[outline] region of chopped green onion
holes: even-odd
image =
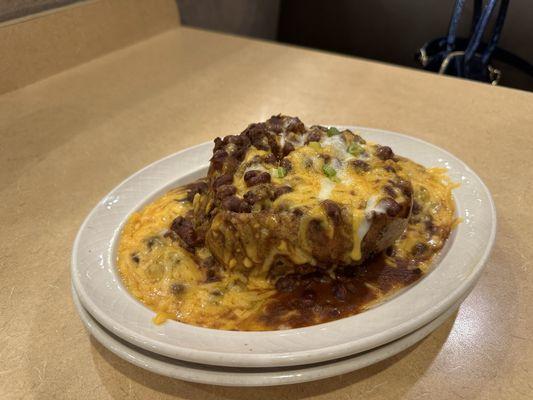
[[[331,127],[327,130],[327,134],[330,138],[332,136],[339,135],[340,133],[340,132],[337,128],[333,127]]]
[[[429,192],[425,187],[421,186],[418,191],[417,196],[421,201],[423,203],[425,203],[429,201],[430,200],[430,196]]]
[[[365,151],[363,147],[359,144],[354,142],[350,144],[347,150],[348,152],[349,153],[355,156],[361,155]]]
[[[312,148],[316,150],[320,150],[322,147],[320,143],[315,141],[312,141],[307,144]]]
[[[283,167],[278,167],[273,170],[273,175],[278,178],[282,178],[286,176],[287,174],[287,172],[285,168]]]
[[[322,168],[323,172],[327,177],[331,179],[335,177],[336,175],[336,171],[332,166],[328,164],[324,164]]]

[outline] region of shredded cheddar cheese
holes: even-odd
[[[275,210],[305,209],[298,231],[304,246],[298,247],[285,241],[279,242],[262,262],[258,256],[257,239],[253,235],[241,238],[245,254],[239,255],[245,269],[237,269],[237,258],[228,247],[223,256],[225,267],[216,281],[208,281],[208,270],[199,264],[212,255],[205,246],[192,254],[168,234],[172,221],[198,207],[198,194],[192,203],[187,201],[187,189],[179,188],[170,191],[130,216],[122,232],[117,257],[117,266],[124,282],[130,292],[155,312],[154,323],[159,324],[169,319],[211,328],[235,330],[265,330],[308,325],[356,313],[382,300],[400,288],[412,282],[429,269],[433,257],[442,248],[456,222],[452,190],[455,186],[448,178],[444,169],[424,167],[404,158],[383,161],[369,156],[377,146],[371,143],[344,143],[338,134],[312,144],[299,146],[286,157],[292,168],[272,175],[272,182],[277,185],[287,185],[294,189],[275,199],[271,205]],[[362,258],[362,243],[370,228],[372,215],[385,212],[378,207],[388,181],[396,175],[412,183],[414,206],[407,228],[383,258],[383,262],[360,266],[366,277],[363,285],[354,276],[352,284],[360,292],[351,292],[349,285],[336,297],[338,313],[332,312],[326,300],[311,311],[297,303],[298,299],[280,293],[268,276],[272,261],[281,254],[296,264],[318,264],[311,254],[311,244],[306,242],[309,223],[319,222],[328,236],[332,237],[334,227],[319,202],[329,199],[347,208],[351,216],[353,245],[346,254],[345,263],[358,263]],[[243,178],[247,171],[269,169],[256,158],[268,154],[252,146],[233,178],[237,196],[243,196],[248,189]],[[321,282],[315,283],[318,293],[329,284],[335,292],[336,283],[328,283],[327,276],[336,277],[338,265],[330,265]],[[214,219],[214,228],[223,234],[229,227]],[[369,168],[362,172],[351,166],[356,159]],[[246,273],[259,262],[264,263],[258,273]],[[404,200],[403,194],[398,192],[397,201]],[[336,172],[324,173],[324,166]],[[261,229],[254,229],[255,234],[261,234]]]

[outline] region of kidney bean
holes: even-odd
[[[311,300],[315,301],[317,297],[316,292],[310,289],[306,289],[302,294],[302,298]]]
[[[412,248],[411,253],[415,256],[419,256],[426,252],[428,248],[426,244],[422,243],[418,243]]]
[[[192,202],[196,194],[203,194],[207,192],[208,188],[208,186],[206,182],[202,181],[198,181],[187,185],[188,190],[187,195],[187,200],[191,202]]]
[[[242,147],[238,147],[233,150],[232,155],[234,158],[240,161],[242,161],[243,160],[247,150],[247,148]]]
[[[389,197],[383,199],[379,202],[379,206],[383,207],[389,217],[393,217],[397,216],[400,212],[401,210],[401,206],[393,199]]]
[[[246,172],[245,171],[244,177],[243,177],[246,183],[247,183],[253,178],[257,176],[262,171],[256,170],[250,170]]]
[[[416,201],[414,199],[412,207],[412,214],[414,215],[418,215],[420,213],[421,209],[421,208],[420,204]]]
[[[332,286],[332,290],[333,294],[338,300],[342,301],[346,300],[347,295],[347,291],[346,286],[339,282],[337,282]]]
[[[438,226],[435,225],[432,220],[426,220],[424,223],[426,231],[431,234],[433,234],[437,233],[439,229]]]
[[[296,208],[292,210],[292,212],[295,216],[300,217],[303,215],[303,211],[300,208]]]
[[[301,133],[305,132],[305,127],[301,120],[297,117],[290,117],[285,120],[285,127],[287,131],[289,131]]]
[[[224,160],[227,158],[228,154],[225,150],[218,150],[216,151],[215,151],[211,159],[211,164],[215,170],[220,170],[222,167]]]
[[[318,131],[313,131],[309,133],[308,134],[305,143],[305,144],[309,144],[311,142],[318,142],[321,140],[322,136],[322,134]]]
[[[406,196],[409,197],[411,196],[413,191],[412,188],[411,182],[408,181],[403,179],[400,179],[395,183],[397,187],[401,189],[402,193]]]
[[[384,188],[385,193],[391,197],[396,199],[397,195],[394,189],[391,185],[386,185]]]
[[[338,203],[335,202],[331,200],[325,200],[321,203],[324,208],[328,217],[332,220],[335,225],[339,225],[342,221],[342,212],[341,208]]]
[[[274,132],[278,133],[282,132],[283,128],[283,121],[282,116],[278,115],[277,116],[273,116],[269,119],[266,122],[270,130],[274,131]]]
[[[290,160],[286,158],[283,158],[280,162],[280,166],[282,167],[288,172],[292,170],[292,164]]]
[[[252,205],[266,199],[270,198],[272,195],[272,190],[271,185],[267,184],[263,184],[255,186],[245,193],[243,197],[246,202]]]
[[[352,160],[350,163],[352,167],[356,169],[356,171],[361,172],[368,172],[370,169],[370,165],[364,161],[360,160]]]
[[[234,212],[240,212],[241,204],[243,202],[241,199],[234,195],[227,197],[223,199],[221,205],[223,209]]]
[[[291,153],[291,152],[295,150],[295,149],[292,143],[288,142],[285,142],[285,143],[282,150],[282,156],[284,157]]]
[[[205,282],[207,283],[216,282],[221,280],[221,279],[220,275],[219,277],[215,270],[211,269],[208,269],[206,272],[206,277]]]
[[[199,262],[201,266],[208,269],[213,268],[215,265],[215,261],[214,257],[210,256],[203,259]]]
[[[223,186],[219,186],[216,190],[216,195],[219,200],[222,200],[227,197],[235,194],[237,190],[235,186],[231,185],[221,185]]]
[[[324,312],[331,318],[338,318],[341,314],[340,310],[338,308],[331,306],[325,306],[324,308]]]
[[[244,201],[242,201],[240,205],[239,212],[242,213],[248,213],[252,212],[252,205]]]
[[[386,160],[391,159],[395,156],[391,148],[387,146],[379,146],[376,150],[375,155],[382,160]]]
[[[273,192],[273,196],[272,200],[274,200],[281,196],[281,195],[292,192],[294,190],[289,186],[283,185],[285,186],[278,186],[274,188]]]
[[[269,133],[264,123],[257,124],[251,124],[243,133],[248,137],[250,141],[257,149],[262,150],[270,150],[268,143],[268,137]]]
[[[267,172],[255,170],[247,171],[244,175],[244,179],[248,187],[254,186],[261,183],[268,183],[271,181],[271,177],[269,173]]]
[[[263,158],[264,162],[271,164],[275,164],[277,163],[277,159],[275,155],[272,153],[270,153]]]
[[[171,225],[170,229],[177,234],[186,245],[189,251],[193,248],[197,246],[199,242],[192,223],[189,219],[180,216],[175,218]]]
[[[240,134],[242,135],[233,135],[227,136],[228,140],[228,142],[234,144],[239,147],[246,147],[250,145],[250,141],[248,137],[244,135]]]
[[[179,283],[175,283],[170,286],[170,292],[175,295],[182,293],[185,291],[185,287],[183,284]]]
[[[213,183],[213,188],[215,189],[222,185],[231,184],[233,181],[233,175],[229,174],[223,174],[225,175],[221,175],[216,178],[215,179]]]
[[[280,278],[277,280],[275,286],[277,291],[284,293],[292,292],[296,287],[297,285],[297,281],[295,277],[291,274]]]
[[[214,152],[223,148],[225,144],[224,144],[223,140],[219,137],[216,137],[214,140]]]
[[[360,135],[354,134],[353,139],[356,143],[362,144],[366,144],[366,142]]]

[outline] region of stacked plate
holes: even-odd
[[[194,382],[238,386],[262,386],[295,383],[320,379],[363,368],[400,352],[428,335],[453,314],[478,280],[495,239],[496,219],[494,206],[489,191],[477,175],[461,161],[449,153],[428,143],[401,134],[365,128],[349,127],[358,131],[371,141],[389,145],[398,153],[424,165],[445,167],[452,180],[461,184],[454,192],[458,216],[463,220],[454,231],[429,273],[415,284],[384,303],[361,314],[327,323],[304,328],[262,332],[239,332],[208,329],[170,321],[158,326],[152,323],[153,312],[130,295],[123,285],[115,267],[116,248],[122,227],[130,214],[173,187],[187,183],[205,175],[212,148],[212,143],[205,143],[172,155],[150,165],[124,181],[95,207],[81,227],[74,244],[72,259],[73,300],[83,322],[90,333],[113,353],[136,365],[159,374]]]

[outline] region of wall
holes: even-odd
[[[455,0],[338,0],[329,2],[317,0],[282,0],[278,38],[285,42],[323,49],[409,66],[415,67],[414,53],[425,42],[433,38],[445,35]],[[500,41],[500,45],[533,63],[533,10],[531,0],[512,0],[510,4],[505,25]],[[533,90],[533,78],[529,78],[509,68],[503,67],[502,84],[526,89]],[[466,13],[462,21],[460,33],[467,34],[471,16],[472,1],[467,1]]]
[[[82,0],[0,0],[0,22],[32,14],[54,8],[73,3],[81,1]]]
[[[250,36],[261,38],[274,40],[277,35],[279,8],[280,0],[177,0],[182,22],[183,24],[213,30]]]
[[[416,50],[426,41],[445,34],[454,0],[337,0],[333,1],[315,0],[176,0],[179,6],[182,23],[203,28],[273,40],[332,51],[418,68],[413,56]],[[533,63],[533,8],[530,0],[513,0],[510,5],[500,45]],[[0,22],[17,17],[76,2],[81,0],[0,0]],[[497,65],[504,70],[501,84],[533,91],[533,79],[505,66]],[[463,18],[461,31],[466,34],[470,15]],[[471,10],[471,1],[467,1],[467,9]]]

